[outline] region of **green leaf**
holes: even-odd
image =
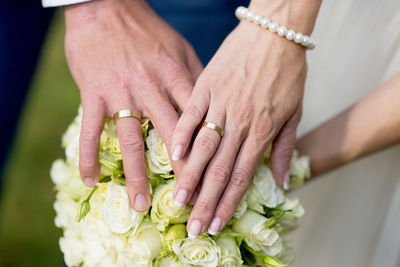
[[[247,249],[245,244],[243,242],[242,245],[240,247],[240,251],[242,258],[243,261],[245,265],[247,265],[251,267],[255,267],[256,265],[256,259],[252,253],[248,250]]]
[[[107,183],[111,181],[111,176],[106,176],[100,180],[99,183]]]
[[[115,162],[104,159],[100,159],[99,161],[101,165],[102,165],[107,169],[112,172],[114,176],[119,177],[123,177],[124,173],[122,165],[122,161],[115,161]]]
[[[267,267],[287,267],[288,265],[283,263],[276,258],[275,257],[267,256],[263,259],[263,260]]]

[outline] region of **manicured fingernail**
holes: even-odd
[[[86,177],[88,178],[84,178],[83,180],[86,186],[90,187],[94,187],[96,183],[94,179],[92,178]]]
[[[175,198],[175,205],[179,207],[181,207],[185,205],[187,201],[188,196],[188,192],[186,190],[182,189],[180,189],[177,194]]]
[[[215,235],[219,232],[222,225],[222,222],[220,218],[216,217],[212,220],[212,221],[208,230],[209,234],[214,235]]]
[[[135,198],[135,202],[134,204],[135,210],[139,211],[143,211],[147,209],[149,204],[147,199],[142,193],[138,193]]]
[[[182,145],[175,145],[172,154],[172,160],[177,161],[182,157],[183,147]]]
[[[200,221],[198,220],[193,220],[190,224],[188,231],[188,234],[189,238],[194,239],[198,237],[201,234],[202,230],[202,225]]]
[[[288,170],[285,174],[283,183],[283,187],[286,191],[287,190],[289,189],[290,181],[289,171]]]

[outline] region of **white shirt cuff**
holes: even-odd
[[[91,1],[93,0],[42,0],[42,6],[45,7],[53,7],[69,5],[74,4]]]

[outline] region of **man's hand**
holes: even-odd
[[[172,137],[179,113],[184,109],[192,90],[194,81],[202,70],[202,66],[191,46],[176,32],[158,17],[144,1],[114,0],[96,0],[96,1],[65,7],[66,29],[65,47],[67,61],[73,76],[80,89],[83,111],[83,119],[80,140],[80,173],[86,185],[93,186],[98,181],[99,175],[98,156],[100,135],[106,118],[123,109],[137,110],[150,119],[170,151]],[[150,204],[150,197],[144,162],[144,146],[141,134],[140,122],[134,118],[123,118],[117,122],[128,192],[132,207],[139,211],[146,210]]]

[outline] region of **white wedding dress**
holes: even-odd
[[[400,267],[400,145],[360,160],[322,177],[293,193],[301,198],[307,212],[300,222],[300,227],[292,236],[292,244],[297,252],[295,267]],[[324,0],[321,9],[313,36],[317,43],[316,49],[308,53],[309,72],[305,91],[304,114],[299,130],[299,135],[304,134],[344,109],[395,75],[400,72],[400,0]],[[336,129],[339,133],[345,129]]]

